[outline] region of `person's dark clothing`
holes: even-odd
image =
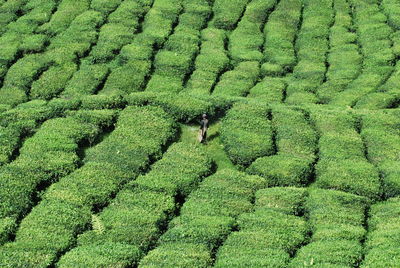
[[[201,141],[203,144],[206,140],[207,136],[208,122],[209,122],[208,119],[202,119],[200,122],[200,129],[202,132],[202,137]]]

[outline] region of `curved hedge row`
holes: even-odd
[[[362,244],[366,231],[364,227],[365,215],[369,202],[366,198],[342,192],[329,190],[313,189],[309,193],[305,206],[309,225],[312,233],[310,243],[299,249],[295,257],[291,261],[289,267],[304,267],[312,265],[328,267],[332,266],[339,267],[353,267],[358,265],[362,259],[363,253]]]
[[[43,196],[43,200],[24,218],[19,229],[16,234],[15,242],[9,243],[0,248],[0,257],[2,263],[12,267],[25,266],[46,267],[54,262],[62,252],[66,251],[75,243],[76,235],[87,228],[91,220],[91,210],[102,207],[110,202],[112,195],[118,191],[121,185],[134,178],[150,163],[150,157],[161,154],[161,149],[174,134],[173,127],[174,123],[161,109],[152,107],[143,108],[129,107],[121,112],[115,130],[99,144],[87,150],[83,166],[51,186]],[[77,111],[74,116],[82,120],[94,122],[100,125],[109,125],[108,119],[114,115],[113,111],[101,110],[103,111]]]
[[[100,132],[100,128],[92,122],[86,122],[78,117],[70,116],[65,118],[58,118],[49,120],[44,123],[34,136],[26,140],[20,150],[20,154],[16,160],[9,164],[2,167],[0,177],[0,218],[13,220],[15,223],[20,217],[24,216],[34,203],[35,192],[58,180],[62,177],[70,173],[77,168],[80,160],[78,154],[78,144],[84,141],[92,141]],[[113,112],[106,116],[108,126],[112,123],[115,112]],[[4,235],[1,236],[6,238],[8,234]]]
[[[69,267],[85,263],[90,267],[111,266],[117,263],[123,266],[133,265],[140,260],[140,256],[147,252],[155,243],[162,232],[162,228],[170,219],[179,205],[178,199],[187,196],[210,171],[211,165],[210,161],[201,148],[182,143],[178,143],[171,146],[160,161],[156,162],[149,173],[143,175],[120,191],[110,206],[106,207],[100,214],[93,218],[92,224],[93,230],[84,233],[79,237],[78,246],[63,256],[58,264],[59,267]],[[120,250],[119,247],[130,249],[130,252]],[[115,249],[110,252],[104,251],[98,249],[111,249]],[[142,254],[132,254],[138,251]]]
[[[230,234],[222,247],[218,250],[216,260],[214,267],[224,267],[229,268],[238,267],[286,267],[289,262],[291,254],[304,242],[308,232],[308,228],[304,219],[298,215],[302,213],[302,209],[307,195],[305,189],[295,188],[272,188],[261,190],[256,193],[256,198],[255,211],[250,213],[245,213],[239,216],[238,221],[238,225],[239,231]]]
[[[400,198],[393,198],[384,202],[373,205],[369,213],[368,225],[369,229],[365,245],[366,253],[364,261],[360,266],[364,268],[371,267],[396,267],[400,265],[400,261],[399,242],[398,238],[400,231]]]
[[[313,171],[313,165],[316,157],[315,153],[317,149],[317,137],[316,132],[305,117],[304,112],[286,107],[277,106],[272,108],[273,125],[276,133],[276,140],[277,154],[272,156],[263,157],[256,160],[247,170],[250,174],[255,174],[266,178],[269,184],[275,186],[303,186],[309,182]]]
[[[352,114],[346,111],[336,110],[331,111],[327,110],[323,113],[317,110],[311,113],[311,117],[320,133],[319,150],[319,161],[316,166],[316,179],[315,186],[320,188],[340,190],[368,197],[375,200],[379,199],[382,193],[381,182],[377,169],[366,159],[364,143],[356,129],[358,119]]]
[[[162,266],[171,267],[209,267],[212,262],[210,253],[218,248],[232,230],[235,224],[235,218],[242,213],[247,212],[252,209],[251,200],[256,190],[266,187],[265,180],[259,177],[246,175],[240,172],[226,169],[219,171],[215,174],[207,178],[200,184],[199,189],[190,194],[187,200],[182,207],[180,216],[172,221],[169,225],[169,229],[161,237],[157,247],[153,250],[140,262],[139,267],[158,267]]]
[[[225,118],[223,119],[221,129],[221,140],[228,155],[233,163],[245,166],[251,164],[251,162],[260,157],[274,154],[275,150],[273,142],[273,133],[271,123],[268,117],[270,110],[266,104],[261,104],[254,102],[250,102],[248,103],[237,103],[228,112]]]

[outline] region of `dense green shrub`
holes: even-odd
[[[1,189],[1,195],[0,217],[3,218],[9,217],[15,220],[28,210],[32,204],[32,195],[36,189],[40,184],[46,185],[56,181],[61,177],[67,175],[77,167],[79,159],[77,153],[78,143],[85,140],[93,140],[100,130],[97,126],[91,123],[87,123],[73,117],[52,119],[45,122],[37,133],[33,137],[26,140],[24,144],[20,149],[18,158],[10,164],[3,166],[0,179]]]
[[[134,105],[153,105],[160,106],[177,120],[185,122],[189,122],[200,117],[204,112],[212,116],[215,112],[214,103],[210,102],[210,100],[203,99],[189,95],[184,93],[178,94],[163,93],[149,92],[143,92],[139,93],[135,93],[131,94],[125,98],[129,104]]]
[[[211,93],[211,90],[216,82],[218,75],[228,68],[229,60],[225,48],[226,36],[225,31],[210,27],[201,32],[201,46],[200,53],[196,58],[194,65],[194,71],[187,83],[187,87],[183,90],[192,94],[197,94],[206,95]]]
[[[72,63],[66,63],[68,64],[57,66],[52,66],[39,77],[38,80],[34,81],[31,86],[30,95],[33,100],[37,98],[49,100],[53,98],[59,94],[65,87],[65,86],[75,72],[76,72],[77,68],[76,64]]]
[[[191,267],[205,268],[210,266],[212,264],[212,260],[211,255],[206,247],[202,245],[183,243],[169,243],[158,247],[149,253],[149,255],[141,261],[139,267],[144,268],[151,267],[155,267],[166,266],[166,263],[170,267],[182,268]]]
[[[236,26],[242,14],[246,7],[248,0],[215,0],[213,8],[214,16],[214,24],[216,28],[227,30],[233,30]]]
[[[320,2],[310,1],[304,1],[303,20],[295,46],[297,53],[298,62],[293,71],[293,77],[289,81],[287,92],[287,102],[291,104],[315,103],[317,99],[312,97],[318,87],[324,80],[326,69],[325,63],[326,61],[326,56],[329,46],[328,42],[329,28],[332,22],[333,12],[332,0],[318,1]],[[300,96],[297,94],[305,94]]]
[[[35,249],[40,248],[46,252],[50,263],[56,259],[58,253],[67,250],[73,243],[77,234],[86,229],[91,219],[91,209],[97,206],[103,206],[109,203],[112,194],[118,190],[122,183],[137,176],[142,169],[150,162],[150,156],[159,154],[162,144],[164,146],[173,133],[172,129],[173,123],[164,112],[157,108],[147,108],[127,107],[120,115],[116,128],[104,141],[89,149],[83,166],[50,187],[43,197],[43,201],[22,221],[21,226],[16,235],[16,242],[8,244],[6,251],[0,253],[10,257],[7,261],[14,264],[22,262],[26,265],[35,263],[44,265]],[[88,111],[81,110],[70,114],[81,121],[105,127],[112,125],[115,112],[110,110]],[[31,253],[32,259],[24,260],[23,256],[16,254],[12,255],[12,248],[19,248],[24,247]],[[92,253],[102,255],[95,248]],[[73,252],[71,262],[76,260]],[[146,137],[146,144],[142,141]],[[35,239],[29,239],[29,235]]]
[[[252,1],[246,6],[246,10],[241,20],[229,36],[229,52],[234,63],[237,63],[243,61],[261,61],[262,58],[261,47],[264,41],[262,32],[261,31],[262,24],[266,21],[270,11],[276,4],[276,0],[270,0],[266,1],[262,0],[255,0],[257,1]]]
[[[305,190],[297,188],[269,188],[256,192],[256,210],[251,213],[245,213],[238,217],[238,221],[239,231],[230,234],[224,244],[217,253],[216,262],[215,267],[243,267],[249,264],[259,267],[263,266],[286,267],[289,261],[289,254],[293,254],[294,250],[304,241],[308,230],[306,223],[303,218],[293,215],[301,211],[305,198]]]
[[[305,205],[313,235],[310,243],[299,249],[295,257],[290,263],[289,267],[295,267],[313,265],[328,266],[352,266],[356,265],[361,261],[363,252],[361,242],[365,236],[364,221],[365,214],[369,203],[366,198],[342,192],[329,190],[313,189],[310,193]]]
[[[308,183],[313,171],[313,163],[315,160],[315,155],[317,139],[316,134],[313,128],[305,117],[304,112],[284,107],[277,106],[272,108],[272,112],[273,124],[275,132],[277,155],[257,159],[247,170],[249,173],[259,175],[266,178],[271,185],[276,186],[300,186]]]
[[[320,86],[317,90],[318,97],[322,103],[327,103],[333,99],[338,93],[346,88],[352,80],[354,80],[359,74],[361,70],[362,57],[360,54],[359,47],[354,43],[357,38],[353,28],[350,4],[345,1],[342,0],[334,2],[334,8],[336,13],[334,25],[331,27],[329,39],[330,39],[330,50],[326,61],[330,64],[326,74],[327,81]]]
[[[86,0],[83,1],[79,0],[65,0],[61,1],[57,8],[57,10],[51,17],[50,21],[40,26],[37,31],[45,33],[48,35],[54,35],[59,34],[68,28],[68,27],[75,18],[76,17],[89,9],[90,1]]]
[[[259,76],[259,63],[254,61],[250,61],[244,62],[238,64],[233,70],[226,72],[222,75],[220,80],[213,91],[213,95],[220,96],[242,96],[246,95],[256,82]]]
[[[377,3],[365,3],[356,1],[352,1],[352,6],[355,11],[355,19],[358,41],[361,47],[361,52],[363,56],[363,69],[361,74],[347,86],[347,88],[335,96],[330,103],[343,106],[352,106],[356,105],[357,101],[365,95],[377,91],[379,86],[387,80],[393,69],[394,54],[391,48],[392,41],[389,39],[393,31],[390,26],[386,23],[387,19]]]
[[[273,136],[271,122],[268,120],[269,108],[266,104],[249,102],[244,104],[240,103],[236,104],[227,114],[222,123],[221,132],[221,140],[228,155],[234,163],[246,166],[259,157],[270,155],[275,153],[272,137]]]
[[[143,259],[141,263],[145,267],[159,263],[159,256],[165,256],[168,252],[173,255],[165,259],[162,265],[178,267],[184,267],[185,264],[196,263],[206,263],[212,250],[217,248],[231,231],[235,222],[232,216],[236,216],[251,209],[250,199],[258,189],[265,187],[265,181],[259,177],[246,175],[240,172],[226,169],[219,171],[214,175],[207,178],[200,184],[199,189],[189,195],[188,199],[183,205],[180,216],[171,222],[167,231],[160,239],[160,245],[153,250]],[[189,254],[185,250],[179,259],[171,258],[175,256],[174,252],[182,247],[182,243],[189,246],[203,247],[198,254]],[[236,205],[241,205],[240,210]],[[199,261],[199,255],[203,257]],[[211,205],[206,206],[207,202]]]
[[[340,190],[366,196],[373,199],[378,199],[381,194],[381,186],[378,171],[366,158],[364,144],[356,128],[358,125],[357,118],[350,113],[336,110],[328,111],[321,113],[316,111],[311,113],[311,117],[321,135],[319,144],[320,148],[320,160],[316,166],[316,185],[319,187]]]
[[[77,253],[82,260],[96,254],[98,246],[105,245],[113,246],[122,243],[137,247],[145,252],[153,245],[160,235],[160,226],[170,218],[176,209],[176,202],[175,197],[180,196],[184,197],[192,191],[201,179],[209,173],[211,167],[210,161],[202,149],[185,143],[178,143],[171,146],[162,159],[154,164],[150,172],[142,176],[119,192],[112,204],[104,209],[92,222],[93,230],[82,234],[79,238],[79,246],[64,256],[60,262],[71,266]],[[139,260],[137,256],[133,256],[125,253],[115,257],[114,262],[126,260],[133,264]],[[92,192],[88,197],[92,196],[102,188],[93,190],[88,187],[88,191]],[[64,191],[69,191],[71,186],[64,185]],[[57,191],[53,191],[52,197],[58,198]],[[92,198],[83,203],[93,202]],[[100,253],[103,259],[106,253]],[[85,200],[77,199],[80,203]],[[80,196],[77,191],[76,198]]]
[[[272,12],[267,21],[264,28],[265,41],[264,42],[263,53],[264,59],[268,65],[263,65],[262,72],[266,75],[276,75],[280,74],[284,71],[290,71],[294,66],[296,62],[294,43],[296,32],[299,26],[302,6],[301,0],[285,0],[279,2],[274,12]]]
[[[370,210],[368,224],[370,232],[367,236],[366,245],[366,255],[361,267],[395,267],[400,264],[398,246],[399,248],[399,242],[398,238],[400,218],[399,217],[399,206],[400,202],[399,198],[393,198],[384,202],[373,205]]]

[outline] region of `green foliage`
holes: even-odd
[[[313,234],[311,238],[311,243],[303,247],[297,252],[296,256],[291,262],[289,267],[305,267],[311,265],[323,265],[352,266],[356,265],[361,261],[363,252],[361,244],[366,232],[363,226],[365,213],[369,203],[367,199],[362,197],[337,191],[315,189],[310,191],[305,207],[308,212],[309,221]]]
[[[107,243],[107,244],[91,246],[89,247],[82,247],[78,249],[74,249],[70,251],[68,260],[62,257],[57,266],[60,267],[75,267],[83,264],[87,267],[126,267],[131,265],[135,262],[131,260],[140,260],[141,253],[137,247],[131,246],[126,244],[118,243]]]
[[[234,97],[243,96],[253,87],[258,78],[259,74],[259,62],[249,61],[247,62],[243,62],[239,64],[233,70],[226,72],[222,75],[220,80],[213,91],[213,95],[220,96],[230,96]]]
[[[214,16],[214,24],[216,28],[227,30],[233,30],[236,26],[242,14],[245,9],[248,2],[247,0],[215,0],[213,8]]]
[[[304,220],[300,217],[294,216],[293,214],[300,211],[305,200],[305,190],[296,188],[270,188],[261,190],[256,193],[256,210],[251,213],[245,213],[239,216],[238,221],[239,231],[231,234],[217,253],[216,263],[215,267],[242,267],[250,263],[256,267],[286,267],[289,261],[289,254],[293,254],[294,251],[305,239],[308,229]]]
[[[271,123],[268,119],[269,107],[264,104],[250,102],[248,103],[238,103],[228,112],[222,124],[221,133],[221,140],[223,143],[226,151],[233,163],[239,164],[245,166],[251,164],[251,162],[260,157],[270,155],[274,153],[274,149],[272,137],[272,130]]]
[[[393,198],[384,202],[378,203],[372,206],[368,216],[370,216],[368,223],[370,230],[369,234],[367,235],[365,259],[360,267],[394,267],[399,265],[399,251],[398,253],[399,242],[397,238],[399,230],[399,205],[400,201],[399,198]]]
[[[39,77],[39,79],[33,82],[31,87],[30,94],[31,98],[35,99],[37,98],[49,100],[53,98],[59,94],[65,87],[65,86],[75,72],[77,68],[76,64],[72,63],[69,63],[64,65],[58,66],[52,66]]]
[[[181,268],[192,267],[205,268],[211,266],[212,260],[210,254],[205,246],[201,245],[182,243],[171,243],[165,244],[157,248],[149,253],[140,263],[139,267],[143,268],[156,267],[168,267]]]
[[[275,10],[269,17],[264,29],[265,40],[264,43],[264,59],[267,63],[262,66],[262,72],[266,75],[278,75],[293,68],[296,62],[294,46],[294,42],[297,30],[299,26],[302,4],[300,0],[287,0],[285,1],[280,1]]]

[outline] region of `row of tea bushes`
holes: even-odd
[[[363,255],[362,242],[364,239],[366,232],[364,227],[366,210],[367,210],[370,202],[366,198],[347,193],[330,190],[313,189],[309,191],[309,196],[305,204],[305,209],[312,235],[308,244],[300,248],[297,252],[294,259],[291,260],[289,267],[303,267],[312,266],[337,267],[355,267],[361,262]]]
[[[366,2],[362,1],[356,1],[352,0],[350,3],[354,7],[355,13],[355,26],[363,58],[362,71],[360,75],[348,85],[348,87],[334,97],[330,103],[334,105],[347,106],[354,106],[361,99],[369,93],[377,91],[384,81],[385,82],[393,70],[393,62],[395,58],[392,49],[392,42],[390,38],[393,31],[387,23],[387,18],[382,12],[379,6],[380,1],[375,0]]]
[[[217,253],[216,261],[214,267],[224,267],[228,268],[241,267],[287,267],[291,256],[295,251],[305,240],[308,235],[308,227],[305,220],[301,217],[303,208],[307,193],[305,188],[288,188],[271,188],[260,190],[256,193],[255,211],[250,213],[245,213],[239,216],[238,221],[239,232],[232,232]]]
[[[105,82],[104,87],[98,94],[119,94],[124,95],[143,90],[143,88],[152,68],[152,62],[157,50],[161,48],[173,30],[178,17],[182,10],[182,1],[162,0],[155,0],[151,8],[147,13],[141,26],[141,32],[128,44],[123,46],[115,61],[116,65],[111,70]],[[94,86],[93,91],[99,85],[97,75],[103,78],[104,73],[99,66],[99,71],[87,66],[86,72],[90,74],[90,81]],[[86,93],[91,95],[91,91]]]
[[[304,4],[302,25],[298,34],[298,37],[295,45],[297,53],[297,64],[294,68],[293,72],[293,76],[288,79],[289,83],[287,90],[287,97],[286,102],[292,104],[296,104],[313,103],[317,102],[316,96],[314,95],[317,88],[325,79],[326,65],[326,55],[329,48],[329,44],[328,40],[330,27],[333,22],[333,11],[332,0],[312,1],[314,0],[304,0]]]
[[[245,166],[249,165],[255,160],[260,157],[274,154],[275,150],[273,142],[273,132],[271,122],[268,118],[270,113],[270,109],[268,105],[264,103],[250,102],[246,103],[237,103],[228,112],[225,118],[223,119],[221,129],[221,140],[224,146],[226,152],[233,163]]]
[[[249,0],[214,0],[213,10],[214,16],[213,23],[216,28],[230,31],[236,28],[238,22],[242,16],[245,10]]]
[[[121,112],[114,131],[100,143],[86,151],[86,155],[83,166],[52,185],[44,194],[41,201],[22,221],[14,242],[9,243],[0,248],[0,258],[3,264],[13,267],[27,266],[46,267],[56,261],[59,255],[73,246],[77,234],[86,229],[91,221],[91,210],[104,206],[110,202],[112,197],[124,183],[137,177],[140,173],[150,162],[150,158],[160,155],[162,148],[174,134],[173,121],[160,108],[150,107],[145,108],[133,107],[128,107]],[[93,111],[82,111],[74,112],[74,116],[80,119],[103,125],[109,125],[108,118],[115,113],[109,110]]]
[[[45,189],[47,185],[54,183],[64,176],[69,174],[77,168],[81,160],[78,154],[79,144],[85,141],[93,141],[101,131],[100,127],[94,123],[85,121],[78,117],[72,116],[68,116],[64,118],[58,118],[47,120],[36,133],[34,136],[26,140],[20,150],[19,155],[14,161],[9,164],[2,167],[0,174],[0,218],[9,220],[15,222],[27,213],[34,203],[35,192]],[[116,112],[111,112],[106,117],[107,125],[111,125]],[[1,234],[3,244],[11,233]]]
[[[303,186],[310,182],[313,171],[313,165],[316,159],[317,141],[317,134],[310,123],[307,119],[303,111],[294,109],[289,109],[286,107],[277,106],[272,108],[272,122],[274,127],[277,153],[276,155],[258,158],[247,170],[250,174],[259,175],[267,179],[269,185],[278,186]]]
[[[360,49],[357,43],[357,36],[354,32],[353,14],[349,3],[344,0],[334,0],[335,20],[334,25],[331,27],[329,39],[330,43],[330,48],[327,60],[329,67],[326,74],[326,82],[321,85],[317,90],[317,94],[318,98],[321,103],[327,103],[331,100],[351,82],[361,73],[362,57],[359,51]]]
[[[29,0],[22,0],[8,1],[2,0],[4,1],[0,1],[0,35],[4,34],[7,30],[7,25],[13,21],[14,21],[20,17],[24,6],[27,2]]]
[[[205,25],[211,13],[211,8],[207,0],[183,0],[183,13],[179,16],[178,25],[175,27],[174,32],[165,43],[163,48],[155,55],[154,64],[154,71],[146,87],[146,91],[159,92],[166,92],[177,93],[182,91],[185,78],[192,71],[195,58],[199,51],[200,47],[200,31]]]
[[[3,86],[0,90],[0,94],[3,104],[15,105],[26,101],[29,95],[35,98],[41,98],[48,99],[59,93],[77,69],[76,61],[77,57],[83,55],[97,39],[97,28],[104,23],[104,19],[101,13],[93,10],[87,10],[75,18],[66,29],[49,40],[49,46],[46,52],[26,55],[11,66],[6,75]]]
[[[363,115],[361,135],[365,142],[368,158],[372,163],[376,165],[381,175],[382,179],[384,197],[387,198],[398,196],[400,195],[400,161],[399,157],[400,145],[400,132],[399,130],[400,120],[399,113],[387,114],[383,113],[374,113]]]
[[[281,0],[278,4],[275,11],[269,16],[264,28],[264,34],[265,38],[263,50],[263,59],[264,64],[261,67],[261,72],[263,76],[276,76],[292,71],[296,63],[295,39],[296,39],[297,32],[300,26],[300,21],[302,10],[302,0]]]
[[[250,89],[249,93],[248,98],[253,98],[264,101],[270,104],[273,103],[279,103],[283,102],[287,84],[283,78],[274,77],[270,77],[266,76],[262,81],[258,82],[255,86]]]
[[[201,47],[199,55],[196,58],[194,65],[194,71],[187,83],[186,88],[182,91],[195,95],[209,95],[215,85],[220,74],[221,74],[228,69],[230,61],[225,48],[225,45],[227,41],[226,31],[211,26],[201,31]]]
[[[265,180],[256,176],[252,176],[236,171],[226,169],[220,171],[204,180],[196,191],[190,194],[183,206],[179,217],[174,219],[169,225],[167,232],[162,235],[160,239],[157,247],[153,250],[140,262],[139,267],[209,267],[212,262],[211,253],[215,251],[223,242],[235,225],[235,218],[239,215],[252,209],[252,200],[255,192],[259,189],[266,187]]]
[[[277,0],[251,0],[247,6],[243,16],[237,26],[229,36],[229,42],[228,49],[233,65],[237,65],[239,62],[248,61],[256,61],[261,62],[263,55],[261,50],[264,40],[262,29],[271,11],[275,7]]]
[[[365,244],[365,248],[366,252],[364,260],[360,267],[366,268],[371,267],[398,267],[400,264],[399,240],[400,228],[400,198],[393,198],[383,202],[372,205],[369,214],[368,224],[369,230]]]
[[[211,163],[203,149],[189,144],[177,143],[172,145],[164,155],[162,159],[153,165],[149,173],[143,175],[120,191],[110,205],[94,218],[92,224],[93,230],[83,233],[78,240],[78,246],[63,256],[58,264],[59,267],[72,267],[84,263],[91,267],[100,267],[111,266],[117,263],[122,267],[136,264],[140,259],[141,255],[145,254],[157,241],[163,229],[180,205],[179,200],[185,197],[196,188],[198,183],[210,172]]]
[[[320,134],[319,147],[319,161],[316,166],[316,179],[315,186],[322,188],[339,190],[368,197],[375,200],[379,199],[382,193],[380,177],[376,168],[366,159],[364,143],[356,128],[359,120],[351,113],[347,111],[335,110],[326,110],[322,112],[317,109],[311,112],[311,117],[317,128]]]

